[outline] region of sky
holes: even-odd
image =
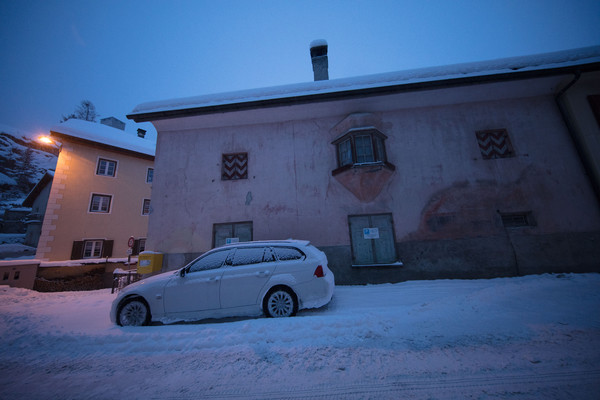
[[[125,117],[137,105],[144,102],[306,82],[314,80],[309,53],[310,41],[324,38],[329,44],[329,78],[333,79],[549,52],[600,45],[600,0],[452,0],[285,1],[197,0],[193,1],[117,0],[0,0],[0,123],[32,135],[46,133],[85,99],[92,101],[100,118],[113,116],[127,123],[127,130],[135,132],[136,128],[152,129],[150,123],[136,124]]]

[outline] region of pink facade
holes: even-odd
[[[487,277],[545,272],[597,270],[600,257],[600,206],[555,97],[573,78],[567,73],[549,76],[474,82],[371,94],[355,94],[333,98],[215,111],[199,109],[180,115],[132,114],[135,121],[152,120],[158,132],[152,200],[154,211],[149,220],[148,249],[166,253],[164,269],[173,269],[226,240],[305,238],[326,252],[338,283],[384,282],[418,278]],[[239,168],[241,179],[225,179],[233,168]],[[232,155],[240,154],[238,167],[231,165]]]

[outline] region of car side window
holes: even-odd
[[[192,264],[190,266],[188,270],[189,273],[214,269],[220,268],[223,264],[230,250],[223,250],[225,251],[220,251],[209,254],[198,259]]]
[[[301,251],[295,248],[287,247],[277,247],[274,249],[280,261],[286,261],[302,259],[306,257]]]
[[[233,257],[231,264],[234,268],[236,266],[256,264],[266,261],[264,257],[266,250],[264,247],[250,247],[246,248],[237,248]]]

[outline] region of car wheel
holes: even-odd
[[[263,306],[264,311],[267,317],[287,317],[295,315],[298,309],[298,305],[295,294],[290,290],[286,288],[273,288],[265,298]]]
[[[149,309],[145,301],[139,298],[128,299],[121,307],[117,319],[120,326],[141,326],[149,324],[151,318]]]

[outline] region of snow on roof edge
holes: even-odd
[[[52,127],[50,132],[54,132],[101,144],[108,145],[126,150],[148,155],[155,156],[156,143],[151,137],[140,138],[133,134],[104,124],[74,119],[70,119]]]
[[[204,95],[141,103],[133,109],[128,117],[147,113],[172,111],[186,109],[216,106],[312,95],[408,84],[431,82],[462,78],[495,75],[528,71],[542,70],[588,64],[600,62],[600,45],[556,52],[467,63],[430,67],[355,77],[294,84]]]

